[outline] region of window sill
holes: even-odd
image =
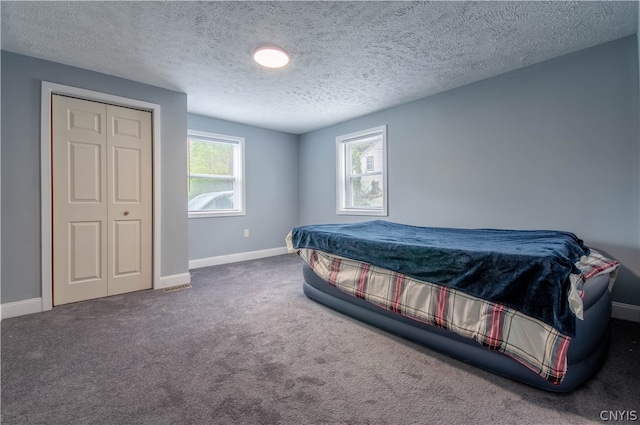
[[[337,211],[337,215],[348,215],[369,216],[388,216],[387,211],[381,210],[356,209],[343,209]]]
[[[222,211],[218,212],[209,211],[205,212],[188,212],[188,219],[197,218],[204,218],[221,217],[242,216],[246,215],[244,211]]]

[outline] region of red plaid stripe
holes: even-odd
[[[551,369],[548,374],[547,379],[554,384],[559,384],[562,380],[566,372],[566,368],[567,354],[569,347],[571,339],[567,337],[561,335],[556,341],[555,348],[553,352],[555,357],[554,365]]]
[[[437,303],[437,310],[435,314],[435,321],[437,325],[445,328],[448,326],[447,315],[447,310],[449,290],[445,287],[441,286],[438,288]]]
[[[317,251],[313,251],[311,256],[310,256],[308,264],[313,271],[315,263],[316,261],[317,263],[318,255]]]
[[[592,250],[589,256],[580,260],[577,265],[581,272],[585,281],[602,273],[611,271],[619,266],[619,262],[606,257],[594,250]]]
[[[331,274],[329,279],[329,283],[334,286],[336,285],[337,278],[339,274],[342,260],[341,259],[336,257],[332,260],[331,265]]]
[[[612,260],[599,265],[592,265],[586,273],[583,273],[585,281],[591,278],[611,269],[615,267],[619,264],[618,261]]]
[[[396,313],[401,313],[401,299],[405,281],[405,275],[400,273],[396,273],[394,281],[393,296],[392,306],[391,304],[390,310]]]
[[[367,263],[361,263],[360,268],[360,274],[356,293],[356,297],[364,299],[366,294],[366,286],[368,278],[368,273],[371,266]]]
[[[483,341],[484,346],[492,350],[499,350],[502,346],[504,316],[506,309],[502,304],[489,304],[487,307],[490,313],[485,334]]]

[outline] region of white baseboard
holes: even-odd
[[[622,303],[617,302],[613,301],[612,304],[612,317],[615,318],[630,321],[636,322],[640,322],[640,306],[633,305]]]
[[[0,319],[6,319],[35,313],[39,313],[43,311],[42,298],[39,297],[15,302],[5,303],[0,305]],[[190,283],[191,277],[189,272],[179,274],[160,277],[160,283],[153,289],[161,289],[175,286],[187,283]]]
[[[191,281],[191,274],[187,272],[173,275],[165,276],[160,277],[160,283],[153,288],[155,289],[162,289],[176,286],[192,282]]]
[[[189,261],[189,269],[193,269],[231,263],[251,260],[287,254],[288,252],[286,247],[282,247],[278,248],[274,248],[226,255],[192,260]]]
[[[1,305],[1,318],[4,319],[41,312],[43,311],[42,301],[42,297],[28,299],[15,302],[5,303]]]

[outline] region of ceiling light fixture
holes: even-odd
[[[280,68],[286,66],[289,62],[289,57],[288,53],[284,50],[278,47],[274,46],[262,46],[255,49],[253,53],[253,57],[256,62],[261,65],[268,68]]]

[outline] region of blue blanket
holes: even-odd
[[[362,223],[311,225],[294,228],[292,232],[293,248],[309,248],[360,261],[404,274],[417,279],[452,288],[476,297],[499,303],[547,323],[566,335],[575,336],[575,318],[568,305],[569,273],[579,273],[575,265],[581,256],[589,254],[589,249],[573,233],[543,230],[528,231],[485,229],[463,229],[418,227],[377,220]]]

